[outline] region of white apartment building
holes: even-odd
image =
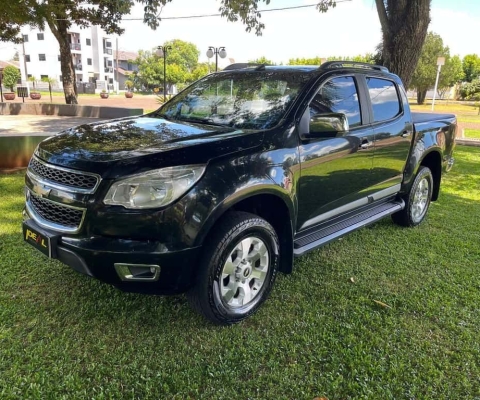
[[[109,88],[113,89],[115,85],[114,78],[113,39],[97,26],[82,28],[73,25],[68,32],[69,39],[76,76],[77,83],[95,83],[97,89]],[[24,28],[22,32],[24,43],[24,51],[19,51],[19,61],[23,83],[28,77],[33,76],[39,80],[44,77],[54,78],[61,88],[62,79],[59,44],[53,34],[47,27],[45,31],[34,29]]]

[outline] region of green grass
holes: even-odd
[[[478,109],[478,106],[471,105],[458,103],[445,103],[436,103],[434,108],[435,112],[448,113],[456,114],[458,122],[476,123],[480,124],[480,117]],[[414,102],[409,105],[413,111],[431,112],[431,103],[429,104],[418,105]]]
[[[480,129],[465,129],[464,132],[464,136],[467,138],[471,138],[480,139]]]
[[[156,297],[127,294],[76,273],[58,262],[49,260],[22,242],[20,225],[23,200],[21,175],[3,175],[0,181],[0,399],[311,399],[324,396],[330,399],[480,399],[480,343],[478,334],[480,323],[480,228],[480,149],[458,146],[455,155],[457,162],[453,170],[445,177],[439,201],[433,204],[425,223],[414,229],[398,228],[388,219],[353,234],[295,261],[294,274],[280,276],[270,298],[256,315],[238,325],[226,328],[211,326],[191,311],[184,297]]]

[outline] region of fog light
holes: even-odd
[[[138,264],[115,263],[114,266],[118,275],[122,281],[142,281],[147,282],[158,281],[160,274],[160,265]]]

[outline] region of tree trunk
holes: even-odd
[[[426,98],[427,90],[425,90],[417,89],[417,104],[420,105],[424,104],[425,98]]]
[[[378,13],[382,29],[383,38],[382,51],[383,65],[387,67],[390,71],[398,75],[403,81],[405,88],[408,88],[419,59],[430,21],[430,8],[431,0],[375,0]]]
[[[48,24],[52,32],[58,41],[60,49],[62,80],[66,104],[78,104],[77,97],[76,77],[71,51],[68,30],[69,22],[59,16],[57,20],[53,21],[48,20]]]

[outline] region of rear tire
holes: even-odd
[[[221,325],[227,325],[239,322],[256,312],[267,298],[272,288],[277,274],[279,262],[279,244],[277,235],[273,227],[265,220],[253,214],[242,212],[228,212],[214,228],[213,233],[208,239],[200,265],[200,269],[194,287],[187,293],[190,303],[195,310],[213,323]]]
[[[421,166],[413,183],[408,194],[404,197],[405,205],[404,209],[392,215],[392,219],[396,224],[407,227],[413,227],[418,225],[425,219],[431,200],[433,188],[433,177],[431,171],[428,167]]]

